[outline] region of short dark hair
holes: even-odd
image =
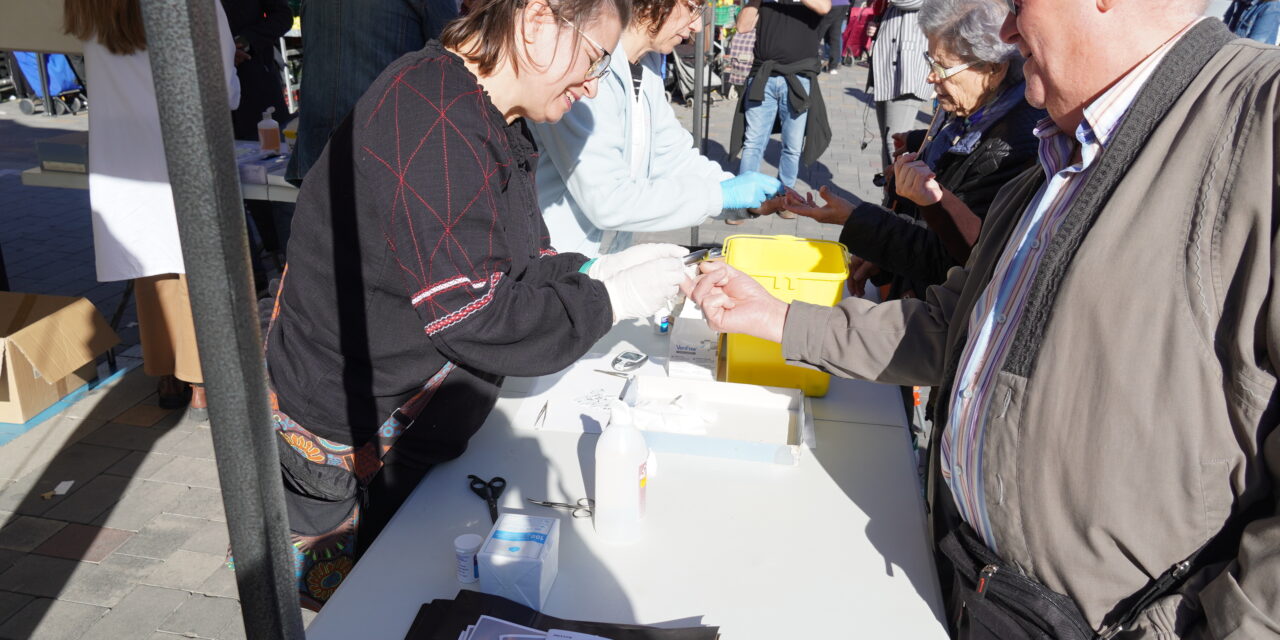
[[[472,4],[468,13],[449,23],[441,33],[440,40],[445,47],[456,51],[476,65],[481,75],[491,74],[501,61],[513,52],[517,36],[517,24],[519,16],[527,4],[527,0],[478,0]],[[631,0],[547,0],[548,6],[558,17],[584,28],[611,6],[624,28],[627,24],[631,14]],[[575,33],[575,40],[581,36]]]

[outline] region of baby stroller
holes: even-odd
[[[665,83],[669,101],[684,104],[687,108],[693,105],[695,81],[695,73],[694,69],[696,52],[692,40],[677,46],[667,60],[668,66]],[[711,54],[706,58],[709,63],[704,75],[704,85],[706,99],[710,102],[714,99],[714,91],[722,88],[723,83],[720,75],[723,69],[723,48],[719,42],[713,41]]]
[[[40,55],[30,52],[13,52],[12,57],[21,73],[13,73],[14,85],[26,85],[18,90],[19,100],[19,109],[26,115],[34,114],[38,107],[50,111],[56,115],[73,114],[77,113],[86,106],[84,87],[65,54],[54,54],[43,56],[50,98],[46,99],[40,76]]]

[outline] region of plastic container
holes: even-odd
[[[260,149],[265,152],[280,152],[281,140],[281,136],[279,124],[271,116],[274,111],[274,107],[268,107],[262,114],[262,120],[257,124],[257,129],[260,145]]]
[[[724,253],[730,265],[752,276],[775,296],[786,302],[800,301],[829,306],[839,301],[848,275],[849,252],[843,245],[837,242],[799,238],[789,236],[733,235],[724,242]],[[741,334],[730,334],[726,337],[725,380],[730,382],[801,389],[806,396],[819,397],[826,394],[830,380],[829,374],[784,364],[780,344]]]
[[[593,516],[595,530],[605,540],[616,543],[629,543],[641,538],[648,473],[649,450],[643,435],[634,425],[630,407],[619,400],[613,400],[609,424],[598,439],[595,451],[595,497]]]
[[[484,541],[483,536],[468,533],[456,537],[454,542],[456,562],[456,572],[457,580],[461,583],[476,583],[479,579],[478,565],[476,555]]]

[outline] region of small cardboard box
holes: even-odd
[[[558,571],[558,547],[560,523],[558,518],[507,513],[501,514],[477,554],[481,592],[503,597],[537,610],[542,609]]]
[[[120,341],[91,302],[83,298],[0,292],[0,423],[23,423],[95,377],[94,358]]]
[[[715,380],[719,339],[719,334],[710,329],[700,309],[690,300],[685,300],[671,327],[669,345],[668,376],[674,378],[683,378],[710,381]]]

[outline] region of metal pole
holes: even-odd
[[[694,103],[692,113],[691,129],[693,136],[694,147],[700,150],[703,148],[703,128],[701,121],[703,114],[703,106],[706,77],[704,72],[705,60],[705,30],[700,30],[695,34],[694,41],[695,50],[694,65]],[[699,228],[695,225],[690,228],[691,238],[690,242],[691,246],[697,246],[699,242]]]
[[[232,138],[214,0],[141,0],[166,154],[207,390],[213,440],[247,638],[255,639],[304,638],[285,504],[269,410],[260,334],[250,271],[246,230]]]
[[[38,52],[37,57],[38,74],[40,85],[39,89],[43,92],[42,104],[44,109],[44,115],[47,117],[55,117],[53,103],[53,99],[50,93],[50,84],[48,79],[46,54]]]

